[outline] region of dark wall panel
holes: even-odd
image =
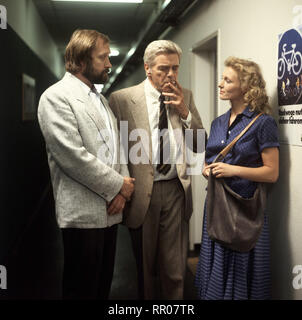
[[[52,72],[9,26],[7,30],[0,30],[0,56],[1,66],[0,89],[0,146],[1,150],[0,165],[0,192],[1,196],[0,207],[0,264],[7,266],[8,282],[8,290],[0,290],[0,296],[12,298],[42,298],[55,297],[58,292],[62,251],[60,233],[56,223],[53,205],[52,191],[49,187],[49,173],[44,141],[37,120],[29,121],[22,121],[22,72],[36,80],[36,109],[42,91],[58,80]]]

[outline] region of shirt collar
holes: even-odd
[[[161,94],[157,89],[153,86],[148,78],[146,78],[145,85],[145,90],[146,94],[148,97],[157,101],[159,101],[159,98]]]
[[[77,81],[79,85],[80,85],[87,95],[90,95],[91,92],[93,92],[89,86],[88,86],[82,81],[78,78],[69,72],[66,72],[66,74],[70,77],[71,77],[76,81]]]
[[[240,115],[241,118],[243,115],[249,118],[252,118],[255,113],[256,112],[251,110],[249,104]],[[228,120],[229,119],[231,111],[231,108],[230,108],[227,113],[226,115]]]
[[[255,113],[255,111],[252,111],[250,106],[248,105],[244,110],[242,114],[246,116],[247,117],[252,118],[252,117]]]

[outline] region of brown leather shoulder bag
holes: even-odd
[[[246,252],[250,251],[255,245],[260,235],[262,228],[264,216],[264,211],[266,204],[266,185],[259,182],[252,198],[244,198],[232,190],[226,183],[223,178],[215,178],[210,170],[208,181],[206,206],[207,222],[207,229],[209,237],[222,245],[235,251]],[[221,161],[232,148],[239,139],[262,114],[262,112],[256,116],[240,134],[227,146],[220,152],[212,163]]]

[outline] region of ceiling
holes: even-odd
[[[156,39],[168,28],[177,25],[184,16],[191,8],[202,1],[198,0],[144,0],[142,4],[126,3],[109,3],[57,1],[45,0],[33,0],[38,11],[63,56],[67,44],[73,31],[79,28],[91,29],[95,29],[109,36],[111,49],[116,48],[120,52],[119,56],[110,58],[113,66],[110,81],[103,90],[110,92],[118,80],[124,75],[130,72],[137,64],[142,62],[143,51],[148,43]]]

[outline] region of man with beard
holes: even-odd
[[[65,61],[66,73],[64,78],[46,90],[41,97],[38,109],[38,117],[40,126],[45,139],[56,207],[56,213],[58,224],[62,231],[64,250],[63,299],[108,299],[113,273],[116,244],[117,225],[122,219],[122,211],[126,202],[130,197],[134,189],[134,179],[130,178],[127,166],[120,163],[117,122],[104,97],[96,91],[94,84],[100,84],[106,82],[111,64],[109,60],[110,49],[108,37],[94,30],[75,30],[65,51]]]

